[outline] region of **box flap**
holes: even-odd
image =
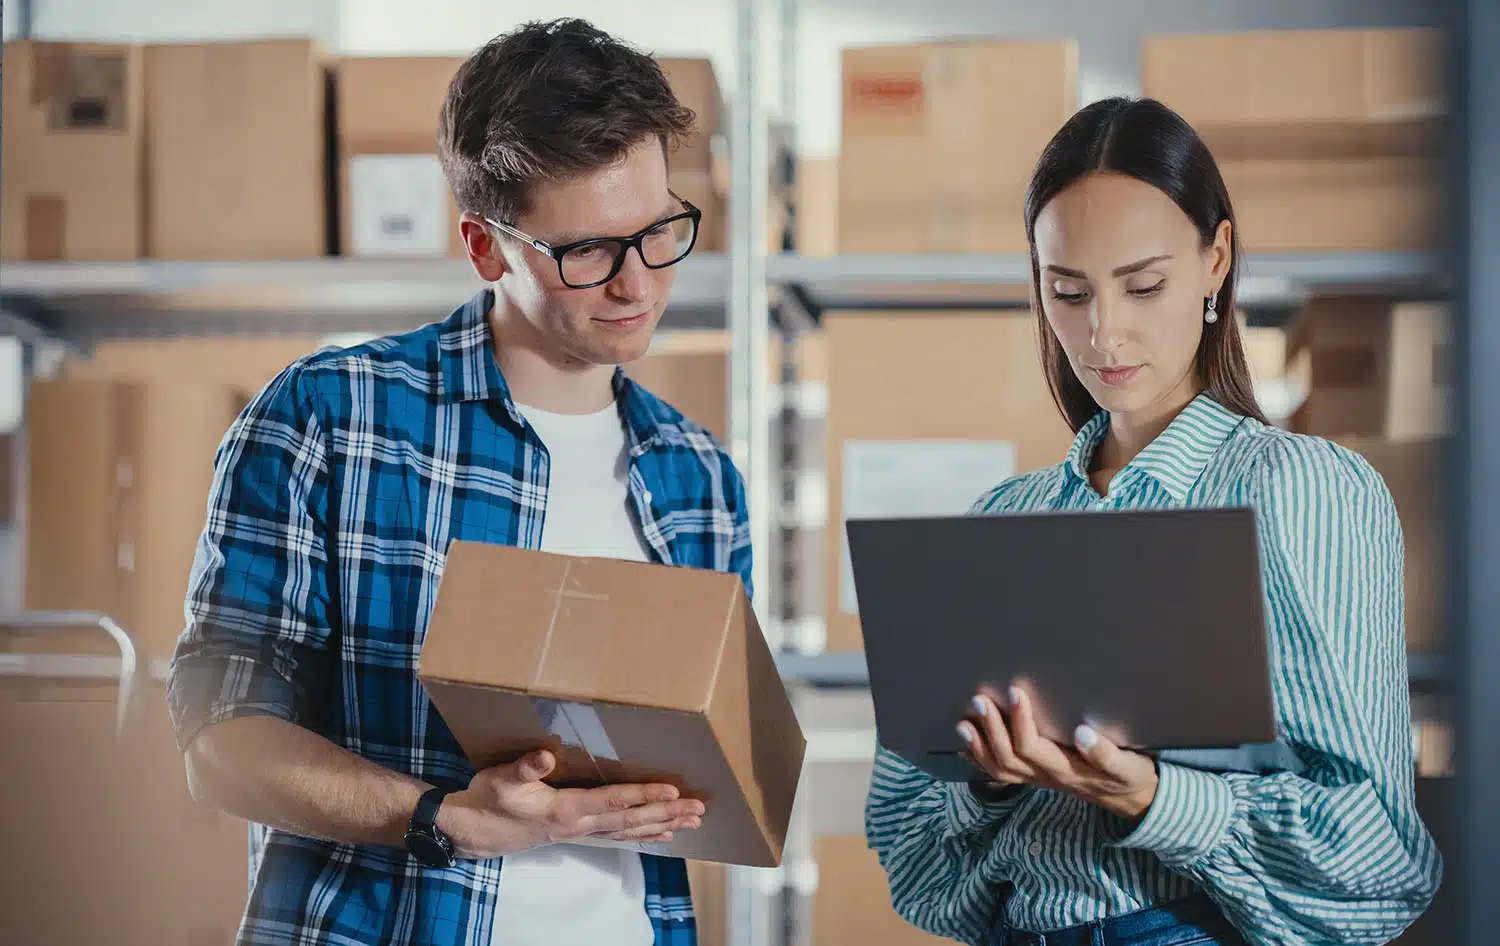
[[[420,662],[421,677],[523,692],[552,699],[625,704],[700,713],[708,705],[735,602],[745,593],[737,575],[608,559],[573,557],[486,543],[455,541],[451,546]]]

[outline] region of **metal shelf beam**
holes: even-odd
[[[167,335],[220,335],[360,331],[402,331],[444,316],[481,285],[463,259],[411,260],[325,259],[321,260],[201,262],[181,261],[7,263],[0,266],[0,310],[6,315],[0,334],[55,334],[68,341]],[[817,316],[829,310],[956,309],[1024,308],[1028,303],[1029,261],[1025,254],[852,255],[822,259],[783,254],[765,258],[765,278],[783,311]],[[1258,254],[1247,258],[1241,298],[1246,308],[1295,306],[1311,294],[1376,294],[1404,298],[1444,297],[1450,285],[1437,255],[1425,253]],[[671,303],[662,326],[667,329],[728,328],[732,283],[730,256],[698,252],[679,266]]]

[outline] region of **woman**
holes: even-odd
[[[1426,908],[1440,881],[1441,860],[1415,809],[1403,626],[1403,547],[1393,503],[1379,476],[1358,456],[1326,441],[1268,427],[1255,402],[1234,318],[1239,256],[1233,214],[1222,176],[1199,136],[1171,110],[1152,100],[1111,99],[1083,108],[1052,140],[1039,160],[1024,205],[1045,369],[1055,400],[1078,437],[1064,463],[1006,481],[979,501],[976,513],[1251,504],[1259,521],[1280,738],[1296,763],[1271,773],[1180,765],[1117,748],[1085,725],[1066,747],[1040,737],[1024,692],[981,692],[958,729],[987,780],[970,785],[937,783],[882,749],[866,811],[868,838],[888,872],[894,904],[916,926],[975,945],[1386,944]]]

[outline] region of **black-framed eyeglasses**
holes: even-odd
[[[685,211],[656,222],[630,236],[593,238],[555,246],[535,238],[512,226],[489,218],[484,220],[499,230],[528,244],[556,261],[562,282],[570,288],[585,289],[603,285],[618,275],[630,250],[635,249],[646,267],[653,269],[667,268],[687,257],[696,243],[702,211],[674,193],[672,197],[682,205]]]

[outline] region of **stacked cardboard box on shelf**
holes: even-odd
[[[144,103],[145,80],[141,49],[131,46],[16,41],[4,43],[5,74],[0,165],[0,258],[6,261],[91,260],[128,260],[142,255]]]
[[[306,39],[263,42],[155,45],[145,48],[148,128],[148,244],[150,256],[169,259],[300,259],[324,256],[328,245],[325,128],[326,81],[318,45]]]
[[[462,256],[466,253],[458,232],[458,210],[436,155],[439,113],[450,83],[462,60],[454,57],[379,57],[344,59],[338,64],[335,77],[342,206],[341,252],[348,256]]]
[[[1309,394],[1289,423],[1298,432],[1332,438],[1360,452],[1381,475],[1394,498],[1406,545],[1406,624],[1408,648],[1415,652],[1439,649],[1445,644],[1444,517],[1440,469],[1441,439],[1448,433],[1449,377],[1449,330],[1446,308],[1438,304],[1394,303],[1378,298],[1314,299],[1297,317],[1288,334],[1288,371]]]
[[[722,95],[711,60],[702,58],[659,58],[659,62],[678,100],[695,113],[697,129],[695,134],[669,155],[669,184],[674,192],[703,211],[696,252],[723,252],[727,244],[728,215],[726,198],[727,186],[720,173],[715,173],[716,157],[723,152],[722,146],[715,143],[722,140]]]
[[[30,610],[94,610],[110,615],[135,634],[153,659],[169,658],[184,625],[183,609],[197,538],[204,527],[215,451],[243,401],[239,393],[220,385],[161,379],[146,382],[67,380],[32,382],[28,392],[28,516],[25,600]]]
[[[826,539],[828,650],[851,651],[862,647],[843,531],[845,516],[961,514],[988,489],[1011,475],[1062,461],[1073,437],[1053,404],[1038,359],[1036,316],[1022,311],[979,312],[841,312],[825,315],[828,386],[827,457],[830,516]]]
[[[1315,250],[1408,250],[1434,247],[1441,231],[1444,197],[1441,189],[1444,103],[1442,35],[1437,30],[1318,30],[1250,32],[1223,35],[1150,37],[1145,45],[1144,93],[1173,107],[1202,134],[1221,166],[1236,209],[1243,245],[1252,252]]]
[[[1028,179],[1043,146],[1077,108],[1077,49],[1073,42],[970,41],[895,45],[843,51],[843,131],[839,163],[838,252],[1012,252],[1026,249],[1021,207]]]
[[[247,901],[247,827],[243,821],[202,808],[190,798],[184,767],[169,723],[166,696],[159,683],[143,682],[133,701],[123,733],[116,735],[117,684],[112,680],[12,676],[0,679],[0,770],[0,804],[16,815],[0,820],[0,849],[26,870],[12,871],[0,889],[0,910],[5,915],[7,943],[111,943],[123,946],[201,946],[232,943]],[[41,653],[104,658],[118,653],[103,633],[9,630],[0,635],[0,652],[12,657]],[[79,884],[79,852],[84,850],[100,882]]]

